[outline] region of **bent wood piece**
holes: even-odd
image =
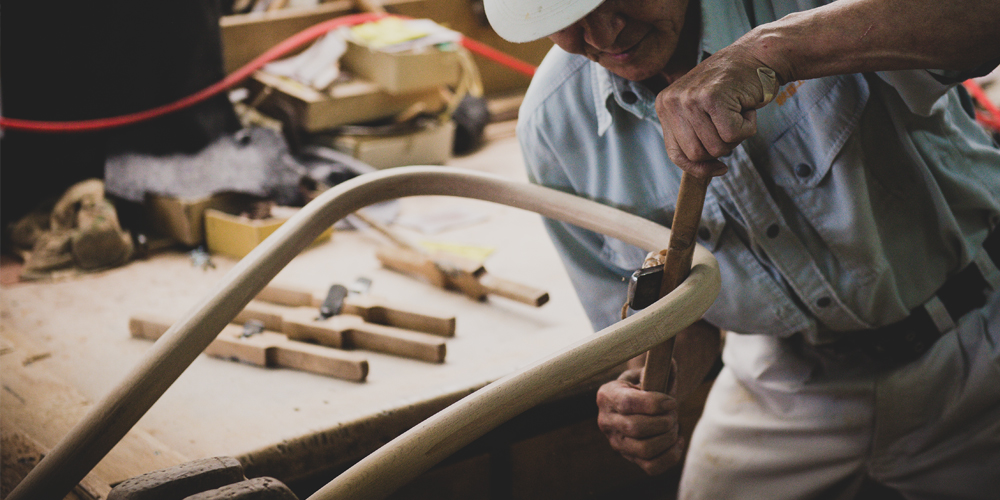
[[[151,407],[216,336],[280,270],[331,225],[353,211],[375,203],[415,195],[457,196],[505,204],[606,234],[651,251],[664,247],[670,231],[654,223],[598,203],[553,190],[476,172],[437,167],[403,167],[362,175],[329,189],[297,213],[232,268],[202,302],[193,307],[150,348],[127,376],[95,405],[10,494],[8,500],[64,497]],[[568,351],[571,362],[542,363],[543,369],[533,368],[528,371],[546,378],[535,382],[529,390],[509,391],[547,397],[581,379],[625,361],[676,333],[675,325],[697,320],[718,293],[719,281],[717,265],[707,250],[699,248],[695,253],[695,265],[689,278],[675,291],[639,313]],[[471,419],[463,412],[458,427],[464,435],[479,434],[500,423],[495,419],[512,415],[509,411],[485,412],[490,421]],[[521,396],[510,405],[519,412],[526,409],[524,402],[539,400]],[[433,446],[436,456],[450,448],[444,443]],[[459,445],[465,438],[454,437],[449,442]],[[493,387],[504,387],[501,396],[509,389],[510,382]],[[512,380],[525,378],[524,371]],[[405,476],[412,477],[413,466]],[[485,394],[499,392],[494,388]]]
[[[711,177],[698,177],[685,172],[682,176],[668,245],[666,249],[664,268],[659,294],[661,298],[677,287],[688,275],[691,268],[696,236],[699,226],[706,193]],[[645,391],[667,392],[669,386],[675,338],[672,337],[663,343],[653,347],[647,354],[640,380],[640,388]]]
[[[587,379],[622,363],[671,337],[699,319],[715,299],[719,289],[719,276],[716,261],[707,250],[699,246],[693,256],[694,265],[688,277],[673,291],[642,311],[516,373],[503,378],[464,398],[409,430],[359,462],[312,495],[307,500],[377,499],[386,497],[439,462],[506,421]],[[651,251],[662,247],[665,228],[640,228],[629,225],[637,230],[634,235],[614,234],[618,238]]]

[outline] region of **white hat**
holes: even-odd
[[[484,4],[487,17],[495,31],[506,40],[513,42],[527,42],[546,37],[567,27],[584,17],[599,6],[605,0],[485,0]]]

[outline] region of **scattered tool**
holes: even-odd
[[[252,301],[233,319],[235,323],[245,324],[250,321],[260,321],[268,329],[282,332],[293,340],[316,342],[331,347],[364,349],[431,362],[443,362],[446,352],[445,340],[440,337],[454,335],[454,318],[436,317],[382,306],[369,308],[357,307],[347,308],[348,299],[360,299],[360,296],[351,296],[345,286],[334,284],[316,310],[312,293],[274,286],[267,286],[256,298],[273,301],[269,303],[259,300]],[[386,325],[367,321],[366,317],[377,316]],[[286,307],[286,304],[309,304],[305,306]],[[407,324],[410,329],[389,325]],[[357,314],[349,313],[348,308]]]
[[[486,300],[488,295],[496,295],[537,307],[545,304],[549,299],[548,292],[525,285],[497,277],[488,273],[483,264],[441,252],[432,255],[399,247],[385,247],[376,251],[376,255],[383,266],[407,274],[417,276],[440,288],[457,290],[475,300]]]
[[[443,362],[446,352],[445,340],[440,336],[367,322],[360,316],[344,314],[337,315],[324,319],[317,317],[316,310],[310,307],[290,308],[252,300],[234,319],[235,324],[255,320],[262,321],[267,329],[281,332],[291,340],[298,341],[315,342],[326,346],[344,349],[363,349],[432,362]]]
[[[457,290],[476,300],[485,300],[488,295],[497,295],[537,307],[545,304],[549,299],[548,292],[497,277],[488,273],[483,264],[444,252],[431,253],[409,242],[379,222],[365,216],[359,212],[351,214],[389,239],[396,246],[381,248],[375,253],[383,266],[407,274],[417,276],[440,288]]]
[[[333,285],[325,297],[318,297],[312,291],[288,286],[268,285],[256,296],[256,300],[294,307],[327,308],[337,314],[355,315],[363,318],[366,322],[429,333],[440,336],[449,337],[454,336],[456,325],[456,317],[430,312],[417,312],[398,305],[390,306],[384,298],[368,294],[348,293],[344,295],[339,303],[331,301],[331,294],[336,295],[335,288],[345,288],[341,285]]]
[[[258,333],[244,334],[249,330],[236,325],[228,325],[205,350],[205,354],[215,357],[239,361],[262,367],[284,367],[360,382],[365,380],[368,372],[368,363],[365,358],[355,353],[344,352],[318,345],[290,340],[286,335],[263,329]],[[129,325],[132,337],[155,340],[164,334],[173,322],[168,320],[151,316],[135,316],[130,319]]]

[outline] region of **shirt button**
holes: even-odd
[[[816,301],[816,305],[822,308],[826,308],[830,305],[832,301],[829,297],[822,297]]]
[[[778,225],[776,224],[772,224],[772,225],[768,227],[766,231],[766,235],[770,238],[774,238],[778,236],[780,229]]]
[[[794,167],[794,171],[797,176],[803,178],[809,177],[813,172],[812,166],[805,163],[799,163]]]
[[[633,104],[637,102],[638,98],[635,93],[629,91],[625,91],[627,92],[622,93],[622,97],[623,101],[627,104]]]
[[[698,237],[701,239],[706,241],[710,239],[711,235],[711,231],[706,227],[701,227],[698,232]]]

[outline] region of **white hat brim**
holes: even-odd
[[[591,12],[601,4],[604,0],[485,0],[484,4],[487,17],[494,30],[503,38],[511,42],[521,43],[541,39],[568,27]]]

